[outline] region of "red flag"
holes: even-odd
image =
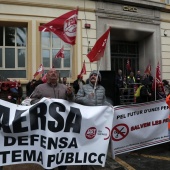
[[[161,74],[159,62],[158,63],[156,69],[156,78],[154,78],[152,86],[152,90],[155,90],[157,87],[157,86],[161,84],[162,86],[163,91],[164,90],[162,80],[161,78]],[[156,83],[155,81],[156,79]],[[156,88],[155,87],[156,85]]]
[[[64,46],[62,46],[62,47],[55,56],[55,58],[64,58]]]
[[[33,76],[34,76],[34,79],[37,75],[42,74],[43,74],[44,70],[44,68],[42,64],[41,64],[36,72]]]
[[[47,74],[46,72],[42,78],[42,80],[45,84],[47,81],[47,76],[46,78]]]
[[[146,68],[146,69],[144,73],[150,75],[151,73],[151,65],[149,63],[147,67]]]
[[[85,73],[86,75],[86,70],[85,61],[84,61],[81,72],[80,73],[78,76],[80,76],[80,77],[84,75]]]
[[[159,62],[158,62],[156,70],[156,83],[158,83],[158,84],[162,83],[161,76],[161,74]]]
[[[110,26],[109,28],[97,41],[92,49],[87,55],[88,59],[89,57],[90,62],[92,62],[97,61],[101,59],[101,57],[103,57],[107,41],[109,33],[110,33]]]
[[[128,58],[126,65],[126,67],[127,71],[131,71],[131,68],[129,59]]]
[[[75,44],[76,36],[77,27],[78,9],[74,10],[73,10],[65,14],[64,14],[57,18],[47,23],[42,25],[43,26],[39,26],[39,31],[45,32],[50,32],[50,31],[57,35],[59,37],[66,43],[73,45]]]

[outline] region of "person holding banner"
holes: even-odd
[[[47,74],[47,83],[44,83],[37,86],[33,92],[31,96],[32,99],[31,104],[37,103],[40,99],[44,97],[51,98],[64,99],[69,101],[73,101],[74,99],[74,94],[72,88],[63,84],[58,83],[58,71],[57,73],[56,69],[53,68],[49,70]]]
[[[19,100],[22,96],[23,93],[20,81],[19,82],[15,81],[16,82],[8,81],[3,81],[5,82],[1,82],[0,85],[0,99],[16,104],[20,104],[20,100]],[[0,166],[0,170],[3,170],[3,166]]]
[[[31,97],[32,99],[32,104],[38,102],[41,98],[45,97],[50,98],[64,99],[70,101],[74,101],[74,94],[72,88],[63,84],[58,83],[58,73],[55,68],[51,68],[47,73],[47,83],[44,83],[37,86],[33,92]],[[67,166],[59,166],[58,169],[61,170],[66,170],[67,168]],[[50,169],[53,170],[55,169]]]
[[[104,87],[100,85],[101,79],[101,74],[95,70],[91,72],[89,76],[89,83],[84,85],[83,86],[78,92],[76,96],[75,101],[76,102],[83,105],[88,106],[97,106],[108,105],[112,105],[106,101],[105,90],[105,88]],[[87,165],[83,165],[82,164],[81,169],[86,169]],[[96,89],[95,86],[95,82],[96,84]]]
[[[106,100],[105,92],[105,88],[104,87],[100,85],[101,79],[101,74],[95,70],[91,72],[89,76],[89,84],[87,84],[83,85],[81,89],[80,88],[76,96],[75,101],[76,102],[83,105],[90,106],[95,106],[110,105]],[[95,82],[96,84],[96,89],[95,86]]]

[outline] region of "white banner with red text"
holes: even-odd
[[[169,141],[168,132],[168,119],[169,109],[165,101],[166,100],[161,100],[157,101],[146,103],[130,105],[114,107],[114,114],[113,127],[111,133],[111,144],[113,159],[115,154],[116,155],[136,150],[163,143],[165,143]]]
[[[50,99],[44,98],[40,101],[32,106],[25,106],[17,105],[1,100],[0,101],[0,145],[1,143],[0,152],[0,164],[1,166],[17,164],[32,163],[36,163],[47,169],[63,165],[98,165],[105,166],[105,164],[110,137],[110,133],[113,121],[113,109],[108,106],[85,106],[59,99]]]

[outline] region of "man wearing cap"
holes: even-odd
[[[81,90],[80,88],[75,98],[75,102],[86,106],[95,106],[110,105],[111,107],[111,104],[106,101],[105,90],[105,88],[104,87],[100,85],[101,79],[101,74],[95,70],[91,72],[89,76],[89,83],[82,86]],[[83,165],[82,164],[81,169],[87,169],[87,165]]]
[[[110,105],[106,100],[105,92],[105,88],[104,87],[100,85],[101,79],[101,74],[95,70],[91,72],[89,76],[89,84],[87,84],[83,85],[81,89],[80,88],[76,96],[75,101],[76,102],[83,105],[90,106],[95,106]]]

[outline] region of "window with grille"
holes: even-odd
[[[114,41],[112,42],[111,43],[111,69],[115,71],[116,73],[120,68],[123,72],[123,74],[126,74],[127,72],[126,68],[127,60],[129,60],[131,69],[134,73],[139,69],[139,50],[138,43],[136,42],[132,42],[118,41]]]
[[[57,69],[60,73],[60,76],[63,77],[69,77],[71,66],[71,45],[64,42],[56,35],[50,32],[41,32],[41,40],[42,58],[42,63],[46,71],[47,70],[53,67]],[[55,56],[62,47],[63,45],[64,47],[64,58],[55,58]]]
[[[27,28],[25,27],[16,27],[4,26],[0,26],[0,71],[0,79],[13,78],[26,78],[26,69],[27,51]]]

